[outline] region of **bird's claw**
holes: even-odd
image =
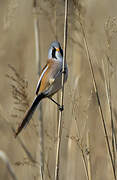
[[[65,110],[64,109],[64,105],[61,106],[60,104],[59,109],[61,111]]]

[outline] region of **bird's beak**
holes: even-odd
[[[55,50],[59,52],[61,50],[59,48],[55,48],[57,49]]]

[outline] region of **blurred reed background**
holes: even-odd
[[[65,86],[64,101],[64,107],[62,129],[62,136],[60,156],[59,180],[116,180],[117,158],[116,148],[117,143],[116,138],[117,127],[116,123],[117,113],[117,73],[116,71],[117,65],[116,61],[117,57],[116,49],[117,41],[117,2],[113,0],[112,1],[106,0],[101,1],[91,0],[69,0],[68,8],[67,59],[69,70],[69,75],[68,80]],[[37,0],[37,5],[35,10],[33,6],[34,0],[28,0],[20,1],[16,0],[1,0],[0,5],[0,73],[0,130],[0,180],[9,180],[13,179],[28,180],[41,180],[40,167],[42,164],[43,180],[54,180],[56,152],[58,117],[58,111],[56,106],[48,99],[43,100],[41,117],[43,120],[43,137],[40,137],[40,131],[39,110],[37,110],[27,128],[15,140],[13,132],[21,121],[27,108],[31,103],[35,95],[35,91],[38,79],[38,67],[42,68],[45,64],[47,59],[49,44],[56,39],[59,40],[63,48],[64,32],[64,10],[65,0]],[[34,19],[38,18],[39,44],[39,52],[40,66],[36,60],[36,55]],[[40,165],[40,150],[44,157]],[[43,138],[43,147],[39,147]],[[59,95],[55,95],[54,98],[58,99]]]

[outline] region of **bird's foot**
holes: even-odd
[[[62,105],[60,105],[58,106],[60,111],[62,112],[64,109],[64,105],[60,106]]]

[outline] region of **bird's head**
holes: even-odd
[[[55,41],[51,43],[49,48],[48,55],[48,59],[52,59],[60,61],[62,61],[63,57],[63,51],[61,47],[59,42],[57,41]]]

